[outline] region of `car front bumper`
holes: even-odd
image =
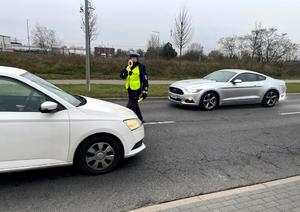
[[[146,148],[145,143],[144,145],[143,141],[141,141],[142,143],[140,144],[142,145],[137,148],[131,150],[128,154],[124,156],[124,158],[128,158],[132,157],[136,155],[142,151]]]
[[[176,104],[182,105],[186,105],[197,106],[199,105],[199,95],[200,97],[199,93],[189,93],[185,94],[185,93],[181,95],[179,94],[173,93],[169,91],[168,99],[172,102]]]
[[[136,155],[142,151],[146,148],[145,144],[143,143],[144,135],[144,127],[142,124],[142,126],[135,130],[131,131],[131,138],[129,142],[127,143],[126,148],[124,154],[124,158],[128,158]]]

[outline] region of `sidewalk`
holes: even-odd
[[[203,195],[156,205],[134,210],[130,212],[145,212],[160,211],[167,212],[171,211],[178,212],[220,212],[224,211],[245,212],[259,211],[264,212],[300,212],[300,176],[288,178],[250,186],[243,187],[235,189]]]
[[[56,84],[84,84],[87,82],[84,80],[49,80],[51,83]],[[91,84],[114,84],[112,85],[124,84],[124,80],[91,80]],[[176,80],[149,80],[149,84],[153,84],[168,85],[174,82]],[[300,80],[285,80],[286,83],[300,83]]]

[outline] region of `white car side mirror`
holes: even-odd
[[[45,101],[47,102],[42,103],[40,109],[41,112],[44,113],[51,113],[56,111],[58,106],[58,104],[54,102],[49,101]]]
[[[236,79],[232,82],[235,84],[240,83],[242,83],[242,80],[240,79]]]

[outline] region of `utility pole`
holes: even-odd
[[[89,23],[89,9],[88,0],[85,0],[85,29],[86,47],[86,90],[89,91],[91,90],[90,81],[90,46]]]
[[[27,35],[28,45],[27,43],[28,47],[28,51],[30,51],[30,41],[29,28],[29,19],[27,19]]]

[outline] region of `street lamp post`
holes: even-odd
[[[27,39],[28,45],[27,43],[28,47],[28,51],[30,52],[30,41],[29,28],[29,19],[27,19]]]
[[[86,90],[89,91],[91,90],[90,81],[90,46],[89,29],[89,17],[88,9],[89,5],[88,4],[88,0],[85,0],[85,29],[86,47]]]

